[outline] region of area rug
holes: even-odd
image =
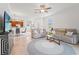
[[[41,38],[39,39],[33,39],[33,41],[29,43],[28,48],[29,55],[74,55],[75,53],[74,49],[69,45],[67,43],[61,42],[61,44],[59,45],[54,42],[48,42],[50,41],[45,39],[47,38]]]

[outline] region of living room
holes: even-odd
[[[1,37],[0,41],[0,43],[1,41],[0,46],[5,46],[4,45],[6,46],[6,43],[4,44],[2,40],[3,38],[4,40],[6,39],[2,37],[6,37],[8,34],[8,38],[6,42],[7,42],[8,42],[7,47],[8,49],[6,50],[5,47],[3,48],[1,47],[0,49],[1,49],[0,53],[3,55],[78,55],[79,53],[79,28],[78,23],[79,25],[78,21],[79,22],[78,18],[79,12],[79,4],[77,3],[4,3],[0,4],[0,19],[1,23],[0,24],[2,24],[3,21],[3,25],[1,25],[0,29],[0,39]],[[5,53],[4,51],[5,49],[6,51]],[[4,33],[9,32],[6,34]],[[4,21],[1,20],[5,19],[4,20]],[[27,7],[24,7],[25,6]]]

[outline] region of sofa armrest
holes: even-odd
[[[78,36],[79,35],[75,34],[71,36],[67,36],[73,39],[72,43],[75,44],[79,43],[78,42]]]

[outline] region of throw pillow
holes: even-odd
[[[73,34],[73,32],[67,32],[66,35],[68,36],[72,36]]]

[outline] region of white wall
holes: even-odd
[[[10,8],[8,3],[4,3],[0,4],[0,15],[4,16],[4,11],[7,11],[10,16],[12,16]]]
[[[79,30],[79,6],[75,6],[68,8],[54,14],[50,16],[44,17],[44,24],[47,29],[48,27],[48,19],[52,19],[53,21],[53,27],[56,28],[75,28]],[[38,20],[39,20],[41,19],[39,18],[35,18]],[[41,24],[40,20],[39,22]],[[53,12],[53,11],[52,10],[52,12]],[[36,22],[36,21],[35,20],[35,22]]]

